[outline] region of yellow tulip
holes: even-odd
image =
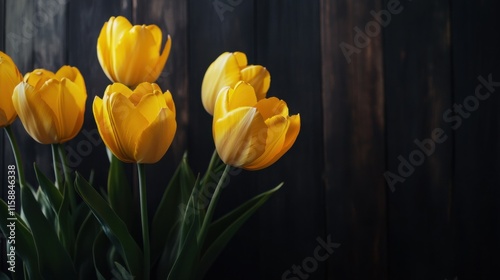
[[[227,164],[249,170],[256,170],[266,168],[275,162],[289,150],[295,141],[300,130],[300,114],[289,116],[288,108],[285,102],[274,97],[259,100],[252,86],[244,82],[238,82],[234,88],[226,87],[221,90],[216,101],[213,123],[213,136],[217,151],[222,160]]]
[[[169,35],[165,46],[160,55],[162,40],[162,31],[157,25],[137,25],[133,26],[125,17],[119,16],[117,17],[112,17],[106,22],[101,30],[97,43],[97,53],[100,64],[108,78],[113,82],[119,82],[131,87],[135,87],[142,82],[155,82],[158,78],[166,63],[171,47],[171,40]]]
[[[15,86],[21,82],[23,78],[21,74],[13,61],[9,56],[4,53],[0,51],[0,128],[5,127],[13,123],[17,115],[14,107],[12,101],[12,97]]]
[[[15,108],[24,127],[30,136],[38,142],[44,144],[48,144],[63,143],[70,140],[76,136],[81,129],[84,120],[85,104],[87,96],[85,84],[83,77],[77,68],[68,66],[63,66],[56,73],[43,69],[37,69],[30,73],[27,73],[24,77],[24,81],[18,84],[14,90],[12,100]]]
[[[252,85],[257,95],[258,100],[265,98],[270,85],[271,78],[269,72],[265,67],[258,65],[247,65],[247,58],[245,54],[241,52],[235,52],[233,53],[225,52],[216,59],[208,68],[205,74],[202,84],[202,102],[205,109],[210,115],[214,115],[214,107],[219,91],[226,86],[233,87],[240,81],[244,81]]]
[[[170,92],[162,93],[161,89],[156,83],[140,83],[133,91],[121,83],[115,83],[107,87],[102,99],[96,96],[93,103],[93,111],[99,132],[105,144],[117,158],[124,162],[149,163],[155,163],[163,157],[171,144],[177,128],[175,105]]]

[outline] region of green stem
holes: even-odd
[[[140,200],[141,216],[142,228],[143,240],[144,262],[144,279],[149,279],[150,265],[150,251],[149,236],[148,219],[147,202],[146,187],[145,170],[143,164],[138,163],[137,166],[138,170],[139,184]]]
[[[26,183],[24,173],[24,168],[23,168],[21,156],[18,145],[11,127],[12,126],[8,126],[4,128],[6,132],[11,145],[17,167],[17,171],[19,183],[21,187],[27,186],[26,185]]]
[[[203,187],[206,183],[206,182],[210,177],[210,173],[213,171],[214,167],[219,160],[219,156],[218,155],[217,150],[214,150],[206,172],[201,182]]]
[[[63,192],[64,189],[62,188],[64,187],[62,183],[62,177],[60,172],[58,162],[59,164],[58,155],[58,151],[56,146],[54,145],[56,144],[52,144],[51,147],[53,161],[53,165],[55,180],[55,184],[60,191]]]
[[[63,144],[56,144],[59,155],[59,159],[60,159],[63,170],[66,188],[65,191],[67,191],[70,202],[71,209],[74,210],[76,207],[76,200],[75,191],[73,187],[73,180],[72,180],[70,172],[68,163],[67,158]]]
[[[212,220],[212,219],[218,199],[219,199],[221,190],[231,167],[230,165],[226,165],[226,166],[220,178],[212,197],[202,224],[198,237],[198,243],[201,247],[202,246],[205,239],[208,228]]]

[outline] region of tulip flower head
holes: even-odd
[[[163,157],[171,144],[177,128],[175,106],[170,91],[163,93],[161,89],[156,83],[140,83],[133,91],[121,83],[114,83],[106,88],[103,98],[95,97],[93,104],[93,111],[99,132],[105,144],[117,158],[124,162],[147,163],[155,163]]]
[[[243,82],[238,82],[234,88],[226,87],[221,90],[216,101],[213,123],[213,136],[217,151],[222,160],[227,164],[249,170],[256,170],[266,168],[275,162],[289,150],[295,141],[300,130],[300,115],[289,116],[288,108],[285,102],[274,97],[258,100],[255,90],[250,84]]]
[[[112,17],[106,22],[101,30],[97,43],[97,53],[100,64],[108,78],[113,82],[120,82],[130,87],[134,87],[143,82],[155,82],[158,78],[166,63],[171,47],[171,40],[169,35],[165,46],[160,55],[162,40],[162,31],[157,25],[137,25],[133,26],[125,17],[119,16],[117,17]]]
[[[70,140],[76,136],[81,129],[84,120],[85,104],[87,96],[85,84],[83,77],[77,68],[68,66],[63,66],[56,73],[43,69],[37,69],[32,72],[26,74],[23,81],[16,86],[12,97],[13,104],[24,127],[30,136],[38,142],[44,144],[48,144],[63,143]]]
[[[13,105],[12,100],[13,91],[16,86],[21,82],[23,78],[21,74],[13,61],[8,55],[0,51],[0,128],[5,127],[13,123],[16,118],[17,114]]]
[[[265,98],[270,85],[271,80],[269,71],[265,67],[258,65],[248,65],[247,58],[245,54],[241,52],[235,52],[233,53],[225,52],[218,57],[208,68],[205,74],[202,84],[202,102],[205,109],[210,115],[214,115],[214,106],[218,95],[221,89],[226,86],[233,87],[240,81],[244,81],[252,85],[257,96],[257,100]]]

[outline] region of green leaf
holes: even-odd
[[[177,168],[166,189],[152,221],[151,228],[151,259],[153,263],[160,257],[165,248],[170,249],[174,247],[175,235],[178,230],[179,223],[183,215],[191,193],[195,185],[195,177],[187,161],[187,155],[185,154],[182,160]]]
[[[77,172],[76,183],[77,190],[82,198],[89,207],[101,225],[102,229],[125,261],[130,272],[134,275],[142,275],[143,253],[129,232],[125,224],[107,203],[92,186],[90,186]]]
[[[111,207],[119,217],[123,220],[130,230],[136,227],[138,219],[137,213],[139,213],[139,208],[134,202],[132,189],[129,184],[123,164],[120,160],[113,155],[111,155],[110,164],[108,175],[108,200]],[[133,209],[132,207],[137,207],[137,209]]]
[[[277,191],[282,187],[283,182],[276,187],[270,190],[260,194],[249,200],[231,212],[227,214],[211,224],[208,231],[207,236],[203,245],[203,251],[198,275],[200,279],[202,278],[230,240],[249,217],[261,206],[269,199],[271,195]]]
[[[133,280],[134,278],[120,263],[116,262],[114,263],[116,268],[117,269],[113,270],[113,275],[114,275],[116,279],[125,280]]]
[[[76,265],[76,269],[79,275],[78,279],[92,279],[95,277],[93,260],[93,244],[101,230],[98,222],[92,213],[89,212],[86,218],[83,222],[80,228],[76,238],[75,245],[75,254],[74,261]]]
[[[54,184],[44,175],[42,171],[41,172],[35,162],[34,167],[35,171],[38,183],[39,183],[40,187],[43,191],[50,202],[54,213],[57,213],[59,210],[63,200],[63,196]]]
[[[110,245],[109,240],[103,232],[102,229],[95,239],[93,243],[92,250],[94,269],[98,280],[105,280],[111,278],[110,270],[111,270],[107,261],[107,257]],[[94,277],[89,278],[93,279]]]
[[[74,252],[75,238],[75,231],[72,216],[70,212],[70,205],[69,188],[71,187],[66,181],[65,184],[63,198],[63,200],[59,208],[57,213],[58,225],[57,229],[59,238],[69,254],[73,256]]]
[[[60,242],[53,228],[47,225],[49,223],[41,211],[31,191],[24,186],[21,190],[22,209],[33,235],[38,254],[39,266],[40,272],[45,279],[76,279],[76,273],[70,256],[63,246]]]
[[[194,205],[197,200],[197,193],[194,187],[188,202],[188,207],[185,209],[182,222],[180,226],[180,233],[178,236],[178,241],[179,249],[174,263],[168,275],[167,280],[185,279],[187,280],[192,279],[196,276],[199,257],[200,253],[198,242],[198,234],[200,227],[200,212]],[[160,275],[162,280],[164,275]],[[197,180],[194,184],[198,184]]]
[[[23,261],[25,266],[26,266],[29,277],[29,279],[41,279],[39,272],[38,259],[38,255],[36,249],[34,240],[31,232],[22,221],[22,219],[16,212],[14,217],[18,220],[15,221],[15,234],[16,240],[15,249],[16,253]],[[0,200],[0,217],[1,221],[7,221],[5,222],[0,222],[0,228],[3,234],[7,239],[10,235],[10,230],[7,226],[11,222],[7,219],[12,218],[9,212],[8,205],[2,200]],[[22,268],[20,267],[16,271],[16,273],[23,273]]]

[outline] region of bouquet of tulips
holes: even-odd
[[[270,85],[270,74],[263,66],[248,65],[246,54],[239,52],[222,54],[207,69],[202,85],[201,96],[204,107],[213,117],[213,136],[216,149],[205,174],[194,174],[184,156],[165,190],[151,221],[148,214],[145,168],[161,159],[171,144],[176,132],[176,108],[171,93],[163,90],[155,83],[167,60],[171,46],[170,36],[161,52],[162,32],[156,25],[132,25],[125,17],[112,17],[104,24],[97,41],[98,59],[106,75],[113,83],[107,87],[102,97],[95,97],[92,108],[98,131],[107,148],[110,162],[107,189],[95,189],[87,179],[68,168],[64,145],[79,133],[83,123],[87,94],[84,78],[76,67],[63,66],[56,73],[43,69],[35,69],[23,77],[10,57],[0,51],[0,127],[4,128],[11,144],[17,165],[8,165],[7,200],[0,200],[0,225],[7,247],[7,272],[0,274],[0,278],[27,279],[201,279],[237,230],[282,184],[253,198],[216,220],[213,215],[221,190],[227,183],[228,176],[242,170],[259,170],[276,162],[293,144],[300,130],[300,115],[290,116],[285,102],[276,98],[265,98]],[[11,125],[18,116],[29,136],[40,143],[52,145],[54,176],[52,180],[34,164],[37,181],[35,185],[26,182],[20,152]],[[124,170],[124,163],[137,164],[139,197],[135,197]],[[16,205],[16,194],[20,194],[20,205]],[[139,209],[133,208],[138,199]]]

